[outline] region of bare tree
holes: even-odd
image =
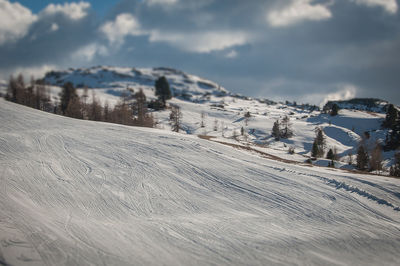
[[[249,111],[248,111],[244,114],[245,122],[245,126],[248,126],[249,118],[250,120],[251,115]]]
[[[78,97],[73,97],[69,102],[69,103],[65,112],[65,115],[70,117],[79,119],[83,119],[82,106],[79,97],[77,96]]]
[[[110,110],[109,106],[108,101],[106,101],[103,109],[103,121],[107,122],[111,122],[110,115]]]
[[[92,90],[92,103],[88,105],[87,104],[88,110],[88,118],[89,120],[98,121],[102,121],[102,107],[95,94],[94,90]]]
[[[200,124],[201,128],[203,128],[205,127],[205,116],[206,116],[205,112],[202,111],[201,114],[201,126]]]
[[[171,105],[170,121],[171,125],[172,131],[176,132],[180,132],[179,131],[181,127],[181,124],[182,114],[179,106],[173,106]]]
[[[216,118],[214,121],[214,126],[213,130],[216,131],[218,130],[218,121]]]
[[[353,163],[353,155],[351,151],[348,153],[348,165],[352,165]]]
[[[369,162],[370,168],[369,170],[372,171],[376,171],[381,172],[383,169],[383,165],[382,150],[381,146],[379,142],[376,142],[375,145],[370,154]]]
[[[282,119],[281,124],[281,138],[283,138],[287,139],[293,136],[293,131],[291,127],[293,125],[290,122],[290,118],[287,116],[286,116]]]

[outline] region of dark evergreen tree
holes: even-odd
[[[280,139],[280,125],[279,120],[276,120],[273,125],[272,131],[272,135],[275,139],[275,140],[279,141]]]
[[[385,119],[383,122],[382,126],[386,128],[393,129],[395,126],[398,120],[398,112],[396,108],[395,108],[393,104],[390,104],[387,109],[387,111]]]
[[[317,157],[323,157],[325,149],[325,139],[324,134],[322,128],[318,127],[317,129],[316,127],[316,136],[315,141],[318,146],[318,153]]]
[[[317,140],[315,139],[312,146],[311,155],[313,158],[317,158],[319,155],[320,154],[318,144],[317,145]]]
[[[395,125],[393,129],[389,131],[389,136],[385,145],[385,150],[394,150],[400,147],[400,123],[396,125]]]
[[[358,149],[357,152],[357,159],[356,157],[357,168],[360,170],[365,170],[368,168],[369,156],[367,151],[364,146],[365,145],[360,144]]]
[[[394,165],[391,166],[390,170],[390,174],[391,176],[400,177],[400,153],[396,153],[394,157],[395,157],[395,160]]]
[[[334,116],[338,115],[339,107],[336,103],[334,104],[333,105],[331,109],[330,115],[333,116]]]
[[[155,95],[159,97],[158,98],[163,104],[165,108],[166,102],[166,100],[171,99],[172,96],[171,93],[169,84],[167,80],[164,76],[163,76],[156,80],[155,85]]]
[[[65,115],[65,113],[69,103],[73,98],[78,97],[76,93],[76,89],[75,88],[71,82],[66,82],[68,83],[65,83],[62,89],[61,96],[60,94],[61,100],[60,106],[62,114]]]
[[[400,128],[399,111],[395,108],[393,104],[390,104],[387,109],[387,112],[386,117],[382,125],[384,127],[389,129],[389,133],[386,138],[384,150],[394,150],[400,147]]]
[[[332,149],[329,149],[329,150],[326,157],[327,159],[334,160],[334,153]]]

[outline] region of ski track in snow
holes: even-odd
[[[76,120],[45,113],[0,100],[0,183],[0,264],[21,265],[248,265],[267,265],[271,264],[398,265],[400,257],[400,180],[377,176],[359,175],[321,168],[309,168],[261,158],[247,152],[197,138],[163,131]]]

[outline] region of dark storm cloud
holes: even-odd
[[[2,69],[27,65],[31,66],[44,64],[64,66],[99,64],[109,64],[131,66],[170,66],[217,81],[230,90],[248,95],[261,96],[277,99],[301,100],[317,103],[329,94],[351,91],[360,97],[380,97],[400,104],[400,95],[398,91],[400,63],[396,58],[400,51],[400,17],[398,12],[390,12],[382,6],[370,6],[358,4],[353,1],[301,1],[307,5],[313,5],[313,9],[302,17],[273,26],[267,15],[273,10],[280,10],[295,2],[291,0],[279,1],[254,0],[250,1],[233,0],[205,1],[186,0],[160,4],[143,1],[132,1],[124,0],[115,5],[101,22],[90,14],[80,21],[58,16],[42,18],[33,24],[26,36],[15,43],[0,46],[0,56],[5,59],[0,64]],[[90,43],[107,46],[108,53],[99,54],[94,52],[88,61],[71,62],[71,54]],[[107,22],[114,23],[112,33],[120,39],[119,45],[107,40],[107,36],[98,30]],[[122,14],[129,14],[132,18],[116,24],[116,18]],[[60,27],[55,33],[48,31],[54,22]],[[131,27],[132,31],[117,30]]]

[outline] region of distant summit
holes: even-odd
[[[185,73],[179,70],[164,67],[152,68],[138,68],[120,67],[96,66],[89,68],[73,68],[63,71],[51,71],[45,74],[44,81],[48,84],[57,86],[61,86],[67,82],[71,82],[75,87],[80,88],[86,87],[91,88],[118,88],[130,86],[136,87],[140,86],[149,87],[154,87],[154,83],[159,77],[164,76],[167,78],[174,96],[189,93],[193,95],[206,94],[227,94],[227,90],[219,85],[209,80],[201,78],[197,76]]]

